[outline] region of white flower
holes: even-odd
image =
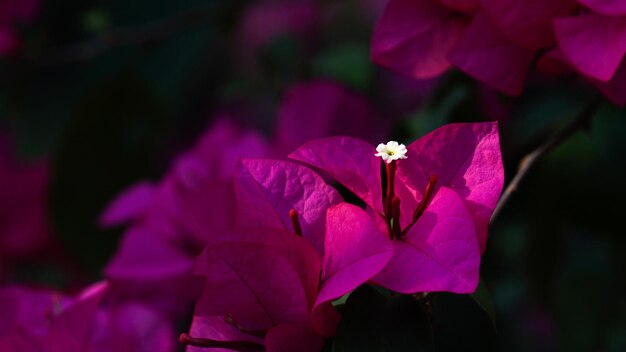
[[[400,144],[395,141],[389,141],[386,145],[382,143],[377,146],[376,150],[378,153],[374,155],[380,157],[388,163],[390,163],[395,160],[401,159],[405,159],[407,158],[406,154],[407,150],[404,144]]]

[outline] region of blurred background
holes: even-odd
[[[385,4],[384,0],[299,1],[187,0],[16,1],[0,0],[0,11],[17,13],[8,20],[0,12],[0,283],[53,288],[70,294],[102,277],[103,269],[115,252],[125,228],[101,228],[98,220],[108,203],[125,188],[141,180],[159,181],[178,154],[194,145],[205,129],[218,119],[228,119],[279,142],[288,150],[303,132],[321,126],[310,137],[326,134],[353,134],[375,143],[393,139],[408,143],[445,123],[499,120],[507,182],[512,178],[522,157],[569,123],[596,93],[592,87],[574,78],[530,76],[523,95],[511,99],[454,69],[434,80],[412,80],[375,65],[369,57],[373,27]],[[442,293],[434,302],[445,307],[440,316],[446,327],[437,338],[443,351],[626,351],[626,233],[624,223],[626,192],[626,112],[604,101],[586,132],[580,131],[539,162],[492,225],[481,272],[495,304],[495,330],[489,317],[468,297]],[[323,107],[337,95],[359,101]]]

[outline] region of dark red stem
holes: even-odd
[[[395,185],[394,187],[396,168],[396,161],[391,162],[386,164],[386,171],[387,183],[385,195],[384,209],[385,217],[390,238],[394,238],[393,231],[392,223],[393,215],[392,203],[395,195]]]
[[[409,230],[418,220],[425,211],[433,195],[436,184],[439,178],[435,175],[431,175],[428,183],[425,189],[423,198],[418,204],[415,210],[412,218],[412,222],[402,231],[402,235],[405,235]]]
[[[291,220],[294,231],[298,236],[302,236],[302,229],[299,220],[299,215],[296,209],[291,209],[289,212],[289,217]]]
[[[400,224],[400,201],[399,197],[395,196],[394,196],[391,203],[391,211],[393,223],[393,228],[392,226],[393,234],[393,238],[398,239],[402,236],[402,234]]]
[[[233,326],[240,331],[249,335],[261,338],[265,338],[267,334],[267,330],[254,330],[245,328],[245,327],[234,318],[232,314],[228,314],[224,316],[224,321],[229,324]]]

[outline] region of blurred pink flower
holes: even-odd
[[[108,284],[101,282],[88,287],[75,297],[70,297],[48,290],[35,290],[17,286],[0,289],[0,307],[3,313],[0,317],[0,351],[60,352],[75,351],[109,352],[128,351],[146,352],[150,351],[163,352],[171,352],[176,348],[172,341],[173,329],[166,320],[150,309],[137,303],[127,302],[122,305],[111,306],[105,302],[108,291]]]
[[[114,293],[139,298],[157,305],[162,309],[177,316],[196,298],[197,291],[191,272],[194,258],[200,253],[212,236],[230,229],[234,224],[236,209],[233,183],[232,179],[236,161],[243,156],[256,157],[273,155],[273,151],[266,140],[255,132],[245,129],[226,119],[218,119],[199,140],[193,148],[179,156],[163,180],[157,184],[142,182],[132,186],[111,202],[100,218],[101,226],[115,226],[132,221],[115,255],[105,269],[105,276],[111,280]]]
[[[620,69],[626,49],[626,1],[582,0],[557,0],[553,1],[533,0],[390,0],[375,29],[372,44],[372,54],[374,61],[397,72],[419,79],[431,78],[443,73],[454,66],[491,87],[510,95],[518,95],[522,93],[527,75],[534,61],[539,57],[538,66],[543,73],[563,73],[561,61],[580,73],[616,104],[624,105],[626,101]]]
[[[444,72],[452,66],[446,56],[463,32],[469,20],[467,15],[455,12],[441,3],[437,0],[390,0],[375,28],[372,41],[372,57],[375,62],[402,74],[421,79],[432,78]]]
[[[626,104],[626,78],[624,58],[626,51],[626,15],[623,10],[626,6],[626,1],[614,1],[610,2],[589,0],[584,1],[580,0],[594,10],[600,11],[598,13],[590,12],[557,19],[554,22],[558,44],[558,54],[552,54],[556,59],[560,59],[572,68],[579,72],[593,84],[610,100],[616,104],[622,106]]]

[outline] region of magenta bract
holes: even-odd
[[[374,31],[371,48],[374,61],[397,72],[419,79],[434,77],[444,72],[453,65],[485,84],[509,95],[518,95],[522,93],[528,72],[540,53],[553,52],[556,47],[562,52],[562,60],[573,67],[594,84],[612,101],[622,106],[624,98],[617,88],[622,85],[616,73],[626,51],[626,33],[624,23],[626,15],[626,2],[601,0],[556,0],[552,1],[532,0],[477,0],[473,1],[457,0],[390,0]],[[547,63],[542,57],[537,66],[545,68]],[[550,65],[555,68],[553,55]]]
[[[446,57],[448,52],[460,36],[465,26],[466,20],[462,17],[453,15],[452,11],[441,4],[436,0],[390,0],[383,14],[374,31],[372,46],[372,58],[377,63],[400,73],[417,78],[432,78],[444,72],[451,66]]]
[[[341,196],[331,187],[326,184],[321,177],[309,168],[291,162],[257,159],[244,159],[235,176],[238,209],[237,228],[267,228],[292,230],[292,222],[288,213],[294,208],[300,215],[299,221],[302,227],[302,235],[313,244],[319,253],[323,253],[326,211],[329,207],[342,201]]]
[[[407,160],[398,160],[395,190],[400,213],[394,221],[402,230],[392,234],[382,224],[389,219],[380,209],[387,209],[381,196],[372,197],[371,193],[380,194],[380,160],[373,156],[375,147],[349,137],[331,137],[307,143],[289,156],[321,169],[364,200],[371,210],[368,214],[355,206],[343,206],[341,218],[359,222],[359,231],[344,231],[351,239],[353,250],[359,252],[361,257],[372,257],[372,248],[362,245],[364,238],[370,238],[370,245],[382,250],[393,245],[393,256],[383,270],[373,280],[395,291],[408,293],[422,291],[449,291],[463,293],[472,292],[477,284],[480,256],[486,242],[488,222],[503,186],[503,169],[500,152],[497,125],[492,123],[446,125],[408,146]],[[327,236],[337,230],[349,225],[345,222],[328,220],[327,225]],[[336,211],[330,208],[329,217]],[[369,185],[373,191],[366,192]],[[353,159],[361,157],[358,163]]]

